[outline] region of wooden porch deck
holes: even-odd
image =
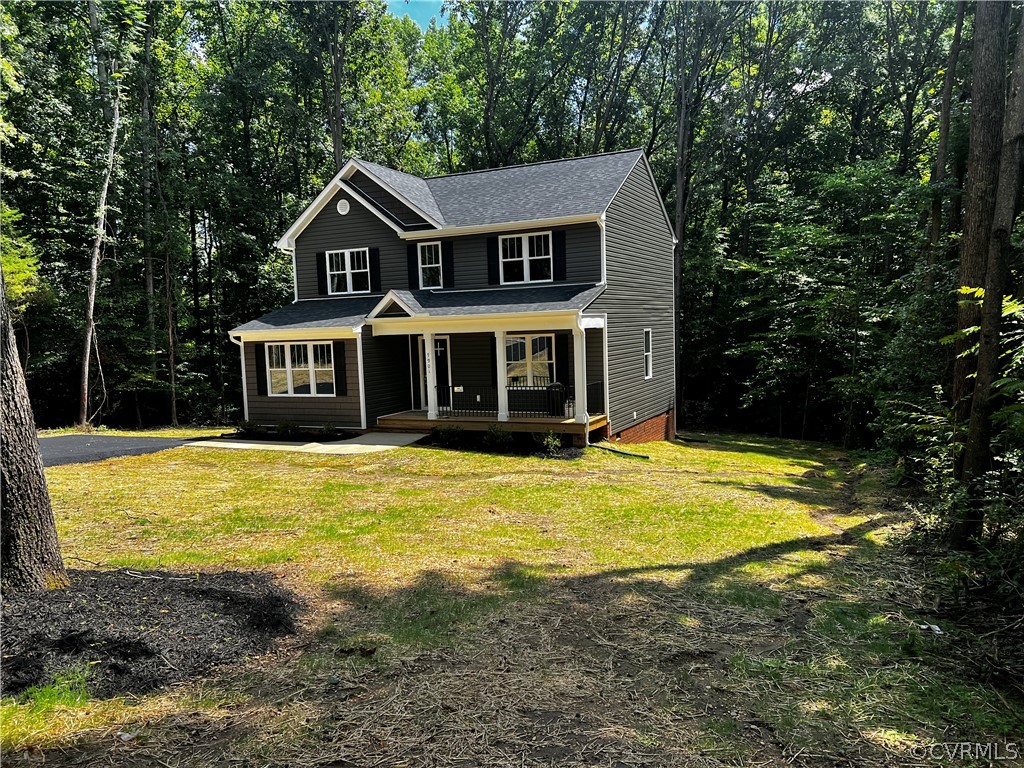
[[[409,410],[383,416],[377,418],[377,429],[391,431],[430,432],[434,427],[457,426],[465,430],[484,431],[496,424],[511,432],[545,432],[552,431],[557,433],[586,436],[591,432],[606,426],[608,422],[606,413],[590,415],[588,423],[579,423],[572,419],[562,419],[555,417],[510,417],[508,421],[499,421],[496,414],[492,416],[446,416],[433,420],[427,419],[427,410]]]

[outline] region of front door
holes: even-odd
[[[437,400],[439,408],[449,408],[451,404],[451,367],[449,345],[449,336],[435,336],[433,352],[437,387]],[[419,346],[421,378],[420,384],[421,402],[423,408],[426,408],[426,369],[424,364],[425,340],[421,337]]]

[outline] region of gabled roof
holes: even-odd
[[[527,313],[564,312],[579,312],[591,304],[604,291],[604,286],[595,284],[551,284],[541,286],[453,291],[409,290],[391,290],[368,315],[370,319],[382,317],[381,313],[396,304],[413,317],[449,317]]]
[[[598,216],[605,212],[616,193],[644,153],[639,148],[625,151],[428,178],[426,183],[439,205],[447,226],[476,226],[587,215]]]
[[[353,328],[362,325],[367,315],[380,301],[379,294],[375,296],[362,296],[333,299],[303,300],[293,303],[232,329],[229,334],[264,331],[278,331],[286,329]]]
[[[434,177],[422,178],[363,160],[350,160],[277,243],[278,247],[293,248],[296,238],[339,190],[352,191],[344,181],[360,170],[420,215],[431,227],[414,230],[408,227],[398,232],[400,237],[421,238],[435,232],[457,234],[462,230],[493,228],[505,224],[523,227],[535,223],[539,226],[598,220],[604,214],[631,171],[642,161],[650,173],[642,149],[630,150]],[[666,212],[666,224],[671,228]]]

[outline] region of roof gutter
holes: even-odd
[[[528,229],[539,229],[556,226],[565,226],[574,224],[599,222],[603,213],[581,215],[541,219],[513,221],[473,226],[454,226],[431,230],[408,231],[398,235],[402,240],[423,240],[436,239],[440,237],[457,236]]]

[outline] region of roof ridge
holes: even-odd
[[[421,177],[425,181],[462,176],[506,170],[510,169],[559,163],[592,158],[609,156],[634,152],[643,152],[643,147],[634,147],[610,152],[594,153],[580,156],[559,158],[497,167],[480,169],[455,173]]]

